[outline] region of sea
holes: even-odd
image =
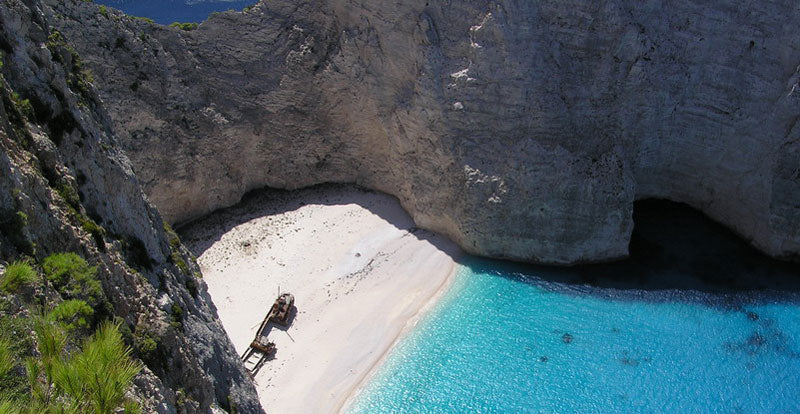
[[[650,202],[637,206],[637,226],[631,248],[635,257],[620,263],[570,268],[537,267],[471,257],[462,258],[456,280],[446,295],[393,350],[347,408],[351,413],[800,413],[800,305],[797,266],[766,259],[726,230],[684,206],[666,202]]]
[[[96,3],[105,5],[122,11],[129,15],[150,18],[160,24],[168,25],[174,22],[185,23],[189,22],[200,23],[207,19],[211,13],[232,10],[240,11],[246,7],[255,4],[257,0],[238,1],[216,0],[95,0]]]

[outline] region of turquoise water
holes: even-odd
[[[765,291],[716,292],[687,289],[619,289],[558,281],[557,271],[508,265],[469,257],[448,294],[406,339],[395,348],[384,365],[354,401],[351,411],[361,413],[507,413],[522,412],[551,413],[579,412],[584,413],[800,413],[800,308],[795,300]]]
[[[257,0],[238,1],[216,0],[207,0],[203,1],[193,0],[96,0],[97,3],[106,5],[122,11],[130,15],[150,18],[161,24],[169,24],[173,22],[194,22],[198,23],[206,20],[211,13],[230,10],[241,11],[244,7],[257,3]]]

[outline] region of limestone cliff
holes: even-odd
[[[174,235],[167,232],[157,211],[148,202],[112,130],[112,124],[94,90],[91,77],[65,36],[51,28],[38,0],[3,0],[0,4],[0,99],[0,263],[26,255],[37,261],[54,252],[75,252],[88,259],[97,269],[102,288],[111,305],[111,316],[118,318],[146,368],[136,379],[133,392],[147,413],[208,412],[220,407],[248,412],[261,412],[254,386],[242,368],[235,351],[219,321],[203,281],[192,274],[199,269]],[[144,340],[149,341],[147,347],[137,345]]]
[[[182,222],[236,202],[246,190],[267,186],[292,189],[323,182],[349,182],[394,194],[422,227],[444,233],[471,253],[529,261],[564,264],[614,259],[626,255],[632,224],[632,206],[635,199],[654,197],[689,203],[737,232],[766,253],[778,257],[796,257],[800,251],[800,66],[800,9],[793,0],[625,1],[608,0],[483,1],[270,0],[241,13],[217,13],[193,32],[158,26],[77,0],[46,0],[52,21],[73,40],[93,72],[116,131],[152,201],[171,222]]]

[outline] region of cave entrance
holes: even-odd
[[[736,234],[688,205],[659,199],[645,199],[634,203],[634,227],[629,247],[630,258],[615,262],[565,267],[518,265],[518,272],[546,281],[551,288],[573,290],[605,297],[627,297],[633,300],[687,300],[725,307],[737,307],[746,302],[779,300],[800,302],[800,265],[771,258],[757,250]]]
[[[645,199],[634,203],[634,228],[629,247],[630,255],[628,259],[615,263],[581,266],[575,270],[581,279],[594,285],[624,289],[665,290],[671,289],[721,293],[739,293],[747,291],[773,292],[779,294],[794,294],[800,292],[800,265],[773,259],[758,251],[735,233],[686,204],[657,199]]]

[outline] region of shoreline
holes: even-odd
[[[416,314],[407,321],[402,331],[398,333],[394,340],[363,376],[360,382],[353,387],[347,396],[336,409],[335,412],[340,413],[345,413],[352,405],[355,399],[369,382],[373,379],[379,370],[385,363],[387,359],[398,343],[405,339],[423,318],[427,316],[440,302],[453,286],[459,269],[457,261],[455,256],[450,273],[439,288],[428,300],[426,304],[421,307]]]
[[[456,260],[462,251],[442,236],[416,228],[397,200],[390,196],[349,186],[326,185],[291,192],[266,190],[249,197],[238,205],[221,211],[181,229],[183,241],[196,255],[223,326],[240,354],[246,350],[267,310],[280,290],[294,293],[296,300],[296,311],[288,328],[273,326],[268,332],[269,339],[277,344],[277,352],[254,377],[260,401],[267,412],[340,412],[375,374],[390,352],[438,302],[451,287],[458,268]]]

